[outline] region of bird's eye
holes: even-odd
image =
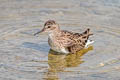
[[[49,29],[51,26],[48,26]]]

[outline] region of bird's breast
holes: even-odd
[[[69,53],[65,48],[61,46],[59,42],[57,42],[56,38],[54,36],[50,35],[49,35],[48,39],[48,43],[50,46],[52,50],[63,53]]]
[[[53,38],[50,34],[48,38],[48,43],[50,46],[51,47],[55,46],[54,43],[54,42]]]
[[[53,34],[50,34],[48,38],[48,43],[51,48],[52,49],[56,50],[58,47],[56,41],[56,40]]]

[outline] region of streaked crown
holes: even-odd
[[[55,25],[57,23],[53,20],[49,20],[45,22],[44,26],[51,25]]]

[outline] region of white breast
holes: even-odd
[[[50,34],[49,35],[48,42],[52,50],[57,51],[55,52],[65,53],[69,53],[63,46],[63,48],[58,45],[60,44],[56,42],[52,33]]]
[[[51,48],[55,46],[54,44],[54,40],[52,32],[50,35],[49,33],[48,42]]]
[[[53,49],[54,51],[58,51],[58,47],[56,43],[55,44],[55,40],[53,34],[51,34],[53,33],[49,34],[48,42],[52,50]]]

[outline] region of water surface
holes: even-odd
[[[81,80],[119,80],[120,78],[120,22],[120,0],[0,0],[0,80]],[[61,29],[69,30],[70,31],[77,32],[81,33],[89,27],[94,34],[94,36],[90,38],[96,42],[90,47],[81,51],[81,52],[75,54],[65,55],[61,54],[61,55],[54,54],[50,49],[47,42],[47,35],[40,35],[37,37],[33,36],[34,33],[40,30],[43,26],[45,21],[49,20],[47,19],[52,19],[57,21],[60,25]]]

